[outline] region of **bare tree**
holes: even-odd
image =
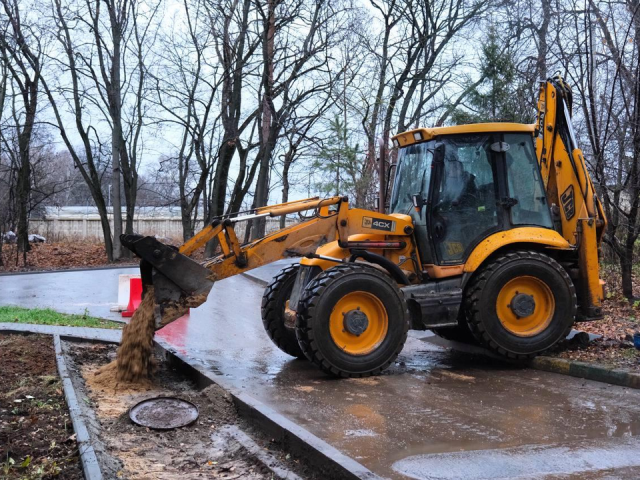
[[[565,74],[574,88],[576,107],[573,111],[578,135],[583,139],[585,154],[609,222],[605,240],[620,262],[622,293],[629,298],[633,297],[632,269],[635,259],[634,247],[640,235],[640,76],[640,53],[637,46],[640,41],[640,1],[619,2],[590,0],[587,4],[575,1],[563,3],[565,23],[556,29],[554,44],[550,49],[565,68]]]
[[[247,77],[257,68],[253,56],[261,41],[252,28],[255,13],[251,0],[210,0],[207,4],[207,10],[215,42],[215,46],[222,77],[219,103],[222,133],[217,154],[217,162],[210,189],[209,218],[224,214],[231,164],[237,152],[241,162],[246,161],[247,149],[248,145],[242,136],[252,126],[257,114],[257,109],[251,107],[247,113],[242,108],[247,95],[246,89]],[[240,174],[234,185],[244,185],[245,168],[240,168]]]
[[[268,202],[269,194],[270,171],[273,159],[272,155],[288,121],[296,110],[313,100],[321,104],[324,97],[330,95],[341,72],[334,73],[331,51],[343,41],[348,18],[344,14],[350,10],[349,3],[341,4],[325,0],[308,3],[303,0],[290,2],[269,2],[266,9],[258,5],[262,25],[263,43],[262,55],[263,65],[261,86],[262,96],[260,105],[261,111],[259,134],[259,147],[256,159],[259,163],[253,207],[258,207]],[[265,235],[265,221],[261,218],[256,221],[252,236],[257,239]],[[305,32],[297,38],[294,32]]]
[[[194,234],[197,219],[199,214],[207,218],[207,212],[206,191],[207,182],[213,165],[212,142],[215,137],[217,96],[220,80],[218,75],[219,65],[210,65],[209,58],[214,56],[212,31],[206,22],[205,9],[201,0],[185,0],[183,4],[184,22],[176,27],[163,39],[164,51],[161,74],[154,77],[157,104],[161,107],[162,116],[159,122],[172,128],[179,127],[182,132],[176,147],[175,162],[163,162],[163,166],[172,164],[177,169],[178,201],[180,205],[184,240],[191,238]],[[198,210],[202,202],[203,208]]]
[[[52,19],[55,30],[55,37],[63,53],[55,57],[57,63],[50,73],[50,79],[43,79],[42,83],[52,109],[57,127],[65,145],[73,159],[75,165],[88,187],[99,214],[100,218],[108,261],[112,261],[118,258],[114,254],[114,245],[105,195],[102,189],[102,180],[108,164],[105,158],[105,148],[96,129],[91,123],[91,117],[87,118],[87,106],[95,106],[99,101],[91,88],[85,85],[83,72],[76,59],[81,56],[71,34],[79,24],[75,11],[63,4],[63,0],[53,0],[52,9]],[[79,148],[73,142],[72,135],[79,135],[81,144]],[[66,117],[67,112],[71,114],[73,120],[70,127]]]
[[[126,231],[132,233],[137,190],[141,133],[144,126],[146,95],[146,74],[145,59],[155,37],[155,16],[159,8],[160,2],[132,2],[128,0],[87,0],[83,2],[59,0],[52,0],[52,30],[61,51],[51,54],[55,67],[43,84],[62,138],[87,184],[100,215],[109,262],[119,259],[123,253],[119,238],[122,232],[121,193],[124,193],[126,208]],[[113,208],[113,232],[109,223],[108,210],[102,183],[107,162],[111,169],[111,182],[110,195]],[[110,144],[104,142],[96,118],[100,118],[110,134]],[[75,134],[81,138],[81,150],[77,149],[72,138]],[[68,114],[72,116],[74,129],[69,127]]]
[[[145,79],[144,45],[148,35],[154,35],[149,30],[159,6],[159,2],[150,3],[127,0],[85,0],[86,24],[93,36],[93,50],[91,58],[82,57],[85,71],[95,83],[96,87],[105,108],[111,132],[111,155],[114,229],[113,234],[113,256],[116,260],[123,254],[119,237],[122,232],[121,201],[121,187],[120,180],[122,175],[126,210],[126,233],[133,233],[133,221],[136,201],[138,169],[137,146],[143,126],[143,99]],[[132,107],[133,113],[128,125],[125,119],[124,95],[128,90],[133,92]],[[131,49],[136,60],[133,71],[125,71],[125,60],[127,48]],[[147,18],[145,23],[140,22],[146,14]],[[94,65],[95,60],[98,64],[98,69]],[[129,43],[132,36],[134,42]]]
[[[370,0],[371,5],[382,19],[382,34],[379,40],[370,47],[371,54],[376,56],[377,62],[375,85],[376,96],[372,100],[363,120],[367,141],[367,160],[371,166],[378,160],[378,176],[382,178],[379,185],[386,185],[384,177],[389,161],[387,148],[393,121],[397,126],[397,130],[401,131],[433,114],[441,107],[437,104],[431,108],[427,108],[440,92],[448,88],[454,76],[454,70],[460,60],[460,55],[450,48],[455,38],[460,40],[462,32],[473,23],[479,20],[490,4],[488,0],[478,0],[461,2],[453,0],[439,0],[416,3],[406,0]],[[384,189],[380,188],[380,208],[385,209]],[[382,146],[377,157],[378,136]]]
[[[16,0],[0,0],[3,11],[0,20],[7,27],[1,27],[4,33],[0,38],[0,55],[3,59],[3,65],[9,73],[12,91],[11,109],[12,127],[15,131],[18,148],[16,162],[18,166],[16,186],[15,184],[17,211],[17,233],[18,251],[22,253],[24,265],[27,261],[27,253],[30,249],[28,237],[29,220],[28,207],[31,190],[31,178],[30,149],[38,109],[39,89],[42,67],[43,49],[36,31],[28,19],[24,18],[29,6]],[[3,133],[2,142],[9,152],[11,152],[7,139]]]
[[[4,240],[4,235],[7,231],[12,219],[13,210],[14,180],[14,171],[10,156],[4,155],[0,149],[0,252],[0,267],[4,267],[2,251]],[[6,99],[9,80],[9,72],[6,58],[3,54],[0,58],[0,132],[4,129],[5,125],[4,116]],[[5,32],[0,32],[1,35]]]

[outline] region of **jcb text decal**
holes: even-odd
[[[362,227],[367,228],[380,230],[392,232],[395,228],[395,223],[394,221],[377,218],[369,217],[363,217],[362,223]]]
[[[574,188],[572,184],[561,194],[561,201],[565,216],[566,219],[569,220],[575,215],[575,209]]]

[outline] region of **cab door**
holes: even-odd
[[[432,182],[433,164],[433,152],[434,142],[424,142],[399,149],[398,166],[396,172],[390,204],[390,212],[410,215],[413,221],[415,230],[415,237],[422,264],[434,264],[434,257],[427,228],[427,214],[426,209],[415,210],[411,199],[416,196],[426,199]]]
[[[492,134],[474,134],[472,135],[455,135],[444,137],[440,140],[445,146],[444,158],[435,165],[435,180],[432,187],[428,225],[438,264],[443,265],[462,264],[475,246],[483,239],[501,228],[503,221],[499,200],[499,175],[503,170],[491,148],[494,141]]]

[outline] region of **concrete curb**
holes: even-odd
[[[182,355],[172,350],[170,345],[156,341],[157,348],[172,362],[187,373],[201,386],[216,384],[228,392],[232,397],[241,417],[250,421],[278,441],[287,449],[296,455],[304,458],[325,474],[326,478],[363,479],[370,480],[381,478],[359,463],[300,426],[294,423],[261,402],[230,385],[221,377],[211,375],[198,366],[192,364]]]
[[[623,370],[617,369],[609,369],[596,364],[553,357],[543,356],[539,356],[530,361],[528,365],[532,368],[539,370],[567,375],[610,384],[636,389],[640,389],[640,375]]]
[[[243,272],[241,275],[247,278],[264,287],[266,287],[270,283],[252,274],[250,270],[249,272]]]
[[[119,329],[105,329],[89,327],[78,327],[47,325],[10,323],[0,323],[0,332],[18,334],[34,334],[57,335],[64,340],[76,340],[80,339],[93,342],[114,343],[119,343],[123,331]]]
[[[523,363],[501,357],[483,347],[448,340],[438,337],[430,337],[424,340],[435,345],[466,353],[480,355],[512,365],[523,365],[529,368],[581,378],[640,390],[640,374],[631,373],[624,370],[610,369],[596,364],[547,356],[539,356],[527,362]]]
[[[106,266],[96,267],[76,268],[49,270],[20,271],[18,272],[4,272],[0,273],[0,277],[4,276],[25,275],[39,274],[54,273],[77,272],[93,271],[98,270],[106,270],[121,269],[134,268],[139,269],[139,264],[134,264],[132,265],[122,265]]]
[[[91,444],[90,436],[82,418],[81,413],[76,394],[67,370],[66,364],[62,350],[60,336],[54,333],[53,338],[58,371],[62,381],[64,393],[75,433],[85,478],[87,480],[101,480],[103,478],[93,446]]]
[[[262,448],[248,435],[243,431],[234,425],[228,425],[221,428],[219,432],[223,435],[236,441],[246,450],[259,462],[265,467],[269,469],[276,478],[283,480],[303,480],[301,477],[290,470],[283,468],[281,463],[272,455]]]

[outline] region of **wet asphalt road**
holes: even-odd
[[[262,328],[259,311],[262,287],[248,277],[240,276],[216,283],[206,303],[157,334],[187,356],[304,427],[380,475],[393,478],[640,478],[640,391],[555,374],[513,367],[484,357],[458,353],[432,345],[427,332],[413,332],[396,364],[381,376],[364,379],[336,380],[327,377],[307,362],[292,359],[273,346]],[[51,306],[59,310],[102,315],[117,298],[117,273],[131,273],[129,269],[0,277],[0,304]],[[257,271],[256,275],[267,280],[278,266]]]

